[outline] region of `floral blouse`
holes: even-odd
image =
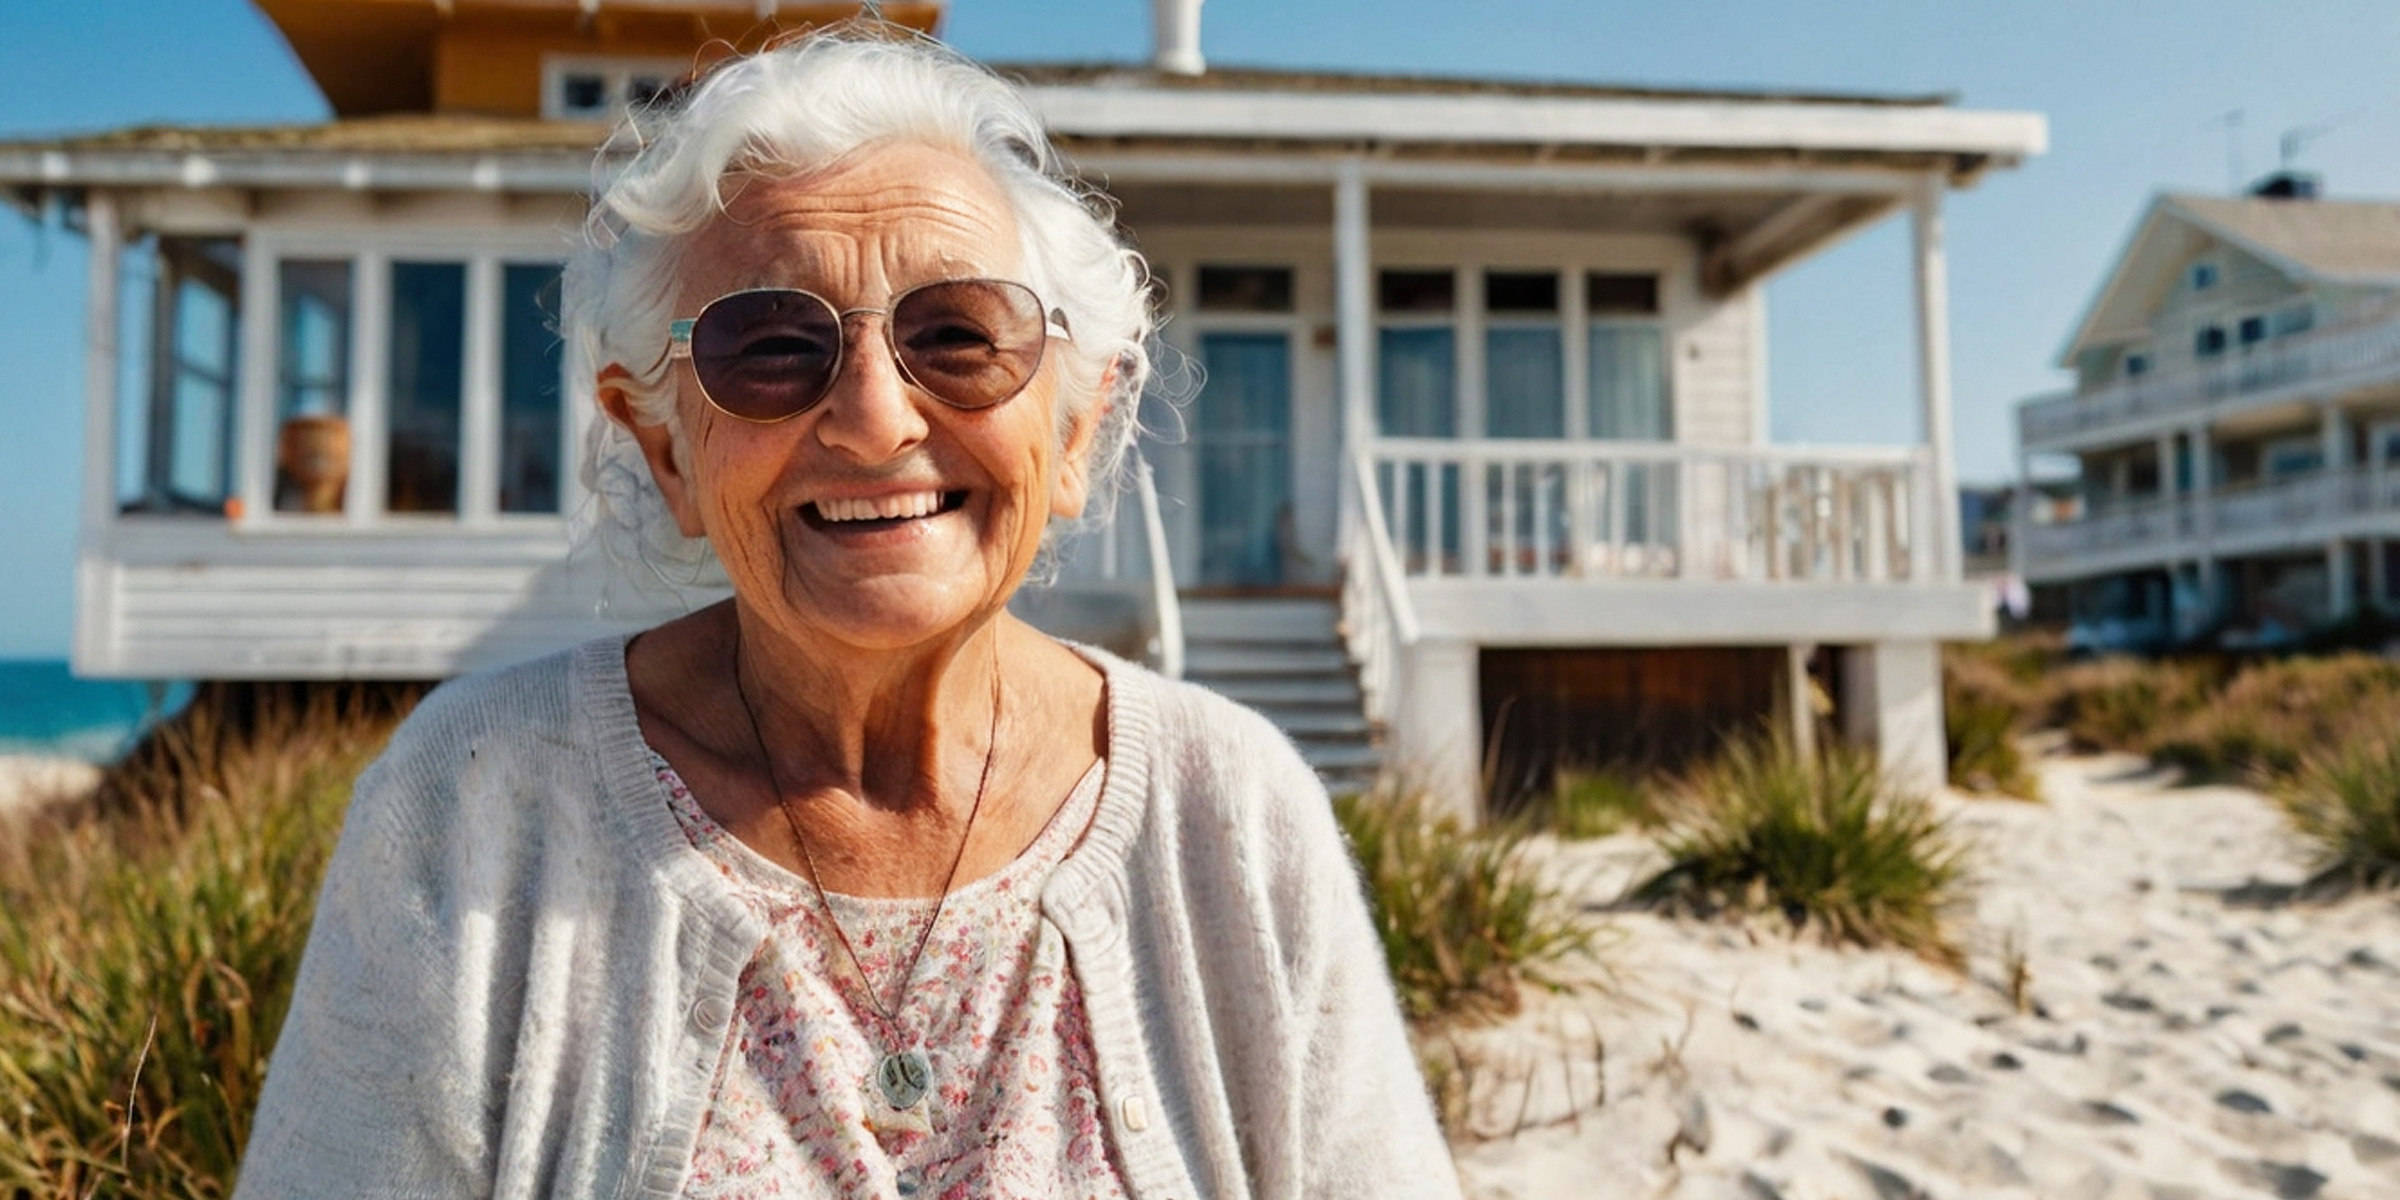
[[[807,882],[758,855],[706,815],[669,764],[653,752],[654,769],[686,834],[770,924],[771,935],[741,976],[733,1018],[682,1195],[693,1200],[803,1197],[968,1200],[1062,1197],[1114,1200],[1125,1195],[1104,1134],[1089,1027],[1062,933],[1039,913],[1041,887],[1096,811],[1105,764],[1094,764],[1043,832],[1012,864],[949,894],[911,979],[900,979],[934,902],[826,895],[866,977],[890,1007],[899,1028],[887,1030]],[[932,1064],[931,1090],[909,1110],[891,1108],[872,1078],[887,1050],[919,1049]]]

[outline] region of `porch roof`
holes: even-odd
[[[2047,126],[2039,114],[1961,110],[1942,97],[1699,90],[1222,68],[1194,78],[1117,65],[1026,65],[995,68],[1024,82],[1053,133],[1071,152],[1181,151],[1305,157],[1350,153],[1483,163],[1608,162],[1670,168],[1685,164],[1879,167],[1910,172],[1939,171],[1956,184],[2044,150]],[[149,126],[0,143],[0,183],[18,186],[320,186],[581,191],[590,185],[589,156],[607,135],[600,124],[453,114],[393,114],[280,127]]]

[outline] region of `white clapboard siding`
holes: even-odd
[[[1761,423],[1757,407],[1758,356],[1764,353],[1753,316],[1755,304],[1747,291],[1699,306],[1671,345],[1678,443],[1715,448],[1738,448],[1757,444]]]
[[[106,636],[78,666],[87,674],[142,677],[355,677],[438,678],[515,661],[609,632],[641,628],[681,612],[682,603],[608,584],[609,571],[597,564],[555,562],[547,564],[281,565],[120,565],[100,571],[105,595],[93,597],[109,610]]]

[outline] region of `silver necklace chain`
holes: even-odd
[[[809,884],[851,968],[883,1026],[886,1052],[878,1065],[875,1082],[894,1109],[911,1109],[930,1089],[930,1063],[921,1052],[894,1048],[906,1034],[892,1008],[886,1005],[874,981],[869,978],[824,889],[815,860],[763,736],[757,713],[743,681],[740,625],[735,624],[733,683],[777,803],[800,851]],[[984,760],[967,820],[931,916],[920,930],[899,979],[903,1002],[956,878],[982,804],[994,764],[1002,706],[1002,687],[998,650],[998,631],[992,633],[992,710]]]

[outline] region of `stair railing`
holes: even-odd
[[[1180,679],[1184,676],[1186,647],[1178,593],[1173,576],[1172,563],[1151,468],[1145,458],[1135,458],[1135,481],[1149,565],[1150,602],[1157,632],[1157,669],[1168,678]]]
[[[1341,594],[1342,636],[1348,655],[1357,668],[1366,717],[1377,726],[1389,725],[1398,701],[1398,677],[1404,652],[1420,638],[1420,628],[1389,531],[1369,455],[1363,446],[1349,451],[1341,515]]]

